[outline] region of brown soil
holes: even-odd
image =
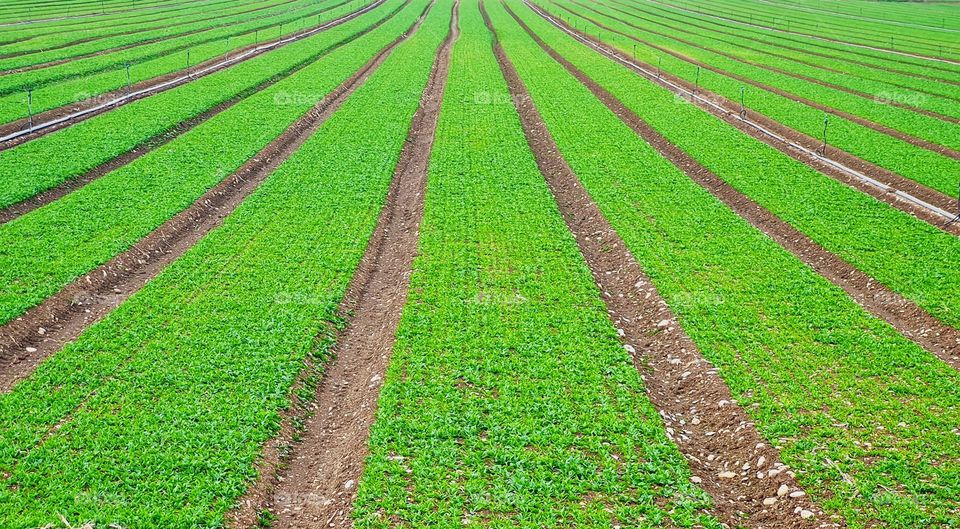
[[[84,330],[104,317],[172,262],[185,253],[207,233],[214,229],[284,161],[306,141],[372,73],[383,61],[391,50],[406,37],[400,36],[292,125],[283,133],[233,174],[122,254],[80,278],[20,317],[0,327],[0,392],[7,392],[20,380],[30,375],[39,363],[79,336]]]
[[[102,109],[3,143],[0,147],[0,151],[5,150],[112,110],[130,103],[183,85],[200,78],[236,65],[287,45],[287,43],[254,53],[244,58],[226,63],[224,57],[217,57],[190,67],[191,72],[199,71],[209,67],[209,71],[184,78],[180,81]],[[60,118],[98,105],[103,101],[107,101],[124,95],[130,92],[156,87],[184,75],[185,69],[134,84],[130,87],[102,94],[96,97],[40,113],[34,116],[33,123],[41,123]],[[0,136],[23,130],[28,127],[28,119],[21,119],[0,126]],[[338,26],[358,16],[358,10],[337,19],[321,24],[329,26],[325,30]],[[233,51],[229,54],[234,57],[258,46],[256,43]],[[395,11],[374,25],[362,30],[358,35],[370,31],[392,16]],[[274,43],[282,39],[261,42],[259,46]],[[386,0],[377,0],[372,6],[378,7]],[[361,10],[370,7],[365,5]],[[402,5],[409,4],[409,0]]]
[[[275,453],[266,455],[267,464],[259,466],[260,476],[241,503],[241,508],[230,516],[230,527],[250,527],[262,510],[269,510],[276,519],[270,527],[351,527],[352,504],[367,452],[366,442],[375,414],[377,401],[407,293],[412,263],[416,253],[428,165],[449,65],[452,46],[458,34],[456,4],[449,34],[438,52],[418,110],[415,114],[376,228],[340,308],[341,314],[350,315],[348,327],[337,336],[334,356],[318,389],[301,443],[294,445],[288,460]],[[291,446],[292,427],[287,427],[281,442]]]
[[[839,527],[807,496],[777,495],[782,484],[792,493],[802,491],[788,468],[781,463],[778,451],[765,442],[745,412],[733,399],[729,390],[712,365],[702,357],[693,341],[685,334],[663,299],[563,158],[509,59],[497,42],[495,51],[520,116],[528,143],[571,231],[600,289],[614,324],[621,331],[623,344],[635,349],[634,360],[644,379],[651,400],[665,422],[666,431],[687,459],[698,483],[714,498],[717,518],[733,527],[786,528]],[[802,509],[814,514],[807,520],[799,514]],[[766,498],[778,498],[772,505],[763,505]]]
[[[841,288],[871,314],[887,322],[905,336],[954,367],[960,369],[960,331],[941,322],[909,300],[894,292],[840,258],[821,247],[814,241],[737,190],[666,139],[602,87],[561,56],[528,28],[519,18],[513,15],[545,51],[573,75],[626,124],[678,168],[734,211],[832,283]]]
[[[810,156],[757,130],[739,117],[739,104],[726,98],[666,72],[659,72],[660,77],[649,75],[639,70],[634,70],[640,75],[671,90],[662,80],[667,80],[724,107],[725,113],[693,99],[699,107],[748,135],[780,151],[826,175],[950,233],[960,236],[960,226],[956,223],[946,226],[943,218],[913,203],[871,186],[844,172],[826,163],[821,158]],[[881,182],[948,211],[956,209],[957,199],[873,164],[839,149],[828,146],[823,153],[824,157],[856,170]],[[745,119],[774,132],[807,149],[816,151],[822,142],[792,129],[757,112],[746,110]],[[564,27],[588,40],[604,53],[615,56],[625,62],[650,71],[660,71],[655,67],[637,60],[589,35],[583,33],[558,20]]]
[[[166,35],[125,45],[74,56],[58,60],[44,62],[18,68],[0,71],[1,76],[47,68],[77,60],[116,52],[140,46],[177,38],[188,36],[205,31],[226,27],[273,15],[262,15],[238,22],[222,25],[212,26],[173,35]],[[128,35],[150,31],[167,30],[175,28],[181,24],[159,26],[81,39],[46,48],[6,54],[0,54],[0,59],[8,58],[61,49],[102,39]],[[298,1],[299,0],[286,0],[281,3],[234,13],[228,16],[235,16],[277,7]],[[197,19],[188,22],[191,24],[218,19],[222,16],[214,16]],[[322,11],[327,11],[347,2],[343,2]],[[175,51],[183,48],[177,48],[169,51]]]
[[[172,129],[146,140],[143,144],[80,175],[22,201],[0,209],[0,225],[10,221],[52,202],[119,168],[172,141],[183,134],[257,92],[261,91],[309,66],[350,41],[346,39],[335,44],[314,58],[282,73],[274,76],[259,85],[243,91],[224,102],[200,114],[178,124]],[[357,34],[361,35],[367,33],[377,26],[370,26]]]
[[[661,46],[649,42],[624,32],[612,28],[594,19],[577,13],[561,5],[561,8],[586,20],[606,31],[617,34],[634,41],[667,54],[708,71],[737,80],[829,114],[834,115],[921,148],[955,159],[960,160],[960,152],[945,146],[926,140],[909,135],[884,125],[873,122],[852,114],[824,105],[741,75],[732,73]],[[591,40],[606,45],[592,36],[584,35]]]

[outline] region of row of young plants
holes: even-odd
[[[16,45],[33,39],[54,38],[48,45],[61,45],[73,43],[81,33],[96,38],[111,36],[130,30],[143,30],[158,27],[157,23],[165,22],[169,23],[184,18],[195,20],[198,15],[195,11],[198,5],[192,2],[179,6],[174,4],[158,9],[112,14],[102,14],[95,16],[35,21],[25,24],[0,24],[0,45]],[[230,9],[235,6],[236,0],[210,0],[202,5],[206,12],[217,13],[225,8]]]
[[[288,160],[220,226],[105,319],[40,366],[37,371],[0,398],[0,526],[23,529],[59,523],[58,516],[106,527],[112,523],[131,529],[165,527],[222,527],[223,516],[255,476],[254,462],[266,440],[276,434],[294,382],[309,355],[321,373],[336,328],[343,323],[337,310],[377,221],[395,165],[426,82],[435,50],[445,37],[451,12],[449,0],[434,5],[421,29],[393,51],[378,71]],[[377,126],[357,126],[375,115]],[[422,13],[426,1],[412,8]]]
[[[848,527],[950,527],[960,522],[956,500],[960,495],[960,431],[960,373],[869,314],[834,286],[738,216],[667,161],[534,43],[501,7],[491,5],[492,16],[504,42],[562,154],[677,315],[682,326],[718,371],[765,437],[780,450],[782,460],[796,471],[798,480],[820,505],[846,519]],[[888,240],[863,224],[888,222],[897,215],[884,205],[861,201],[859,214],[845,203],[857,199],[829,181],[814,182],[815,175],[688,105],[674,105],[670,93],[643,81],[555,29],[516,1],[510,5],[545,41],[670,140],[718,174],[794,223],[797,214],[745,185],[760,171],[792,178],[776,191],[789,201],[794,188],[812,191],[808,202],[793,207],[836,219],[835,209],[846,212],[845,241],[853,253],[884,252],[888,245],[905,249],[910,241]],[[947,286],[959,275],[955,265],[926,272],[953,276],[931,282]],[[930,236],[920,226],[913,229],[919,238]],[[816,193],[804,180],[827,190]],[[957,324],[957,314],[940,314]],[[953,285],[950,306],[958,299]]]
[[[34,28],[30,27],[7,32],[8,36],[16,37],[18,41],[3,45],[0,49],[0,69],[5,70],[38,64],[127,45],[136,44],[147,40],[174,36],[179,34],[182,28],[201,29],[214,26],[219,21],[260,8],[267,9],[291,4],[289,0],[260,0],[239,4],[232,2],[208,4],[180,13],[170,14],[164,11],[164,16],[151,15],[157,22],[150,20],[146,23],[133,19],[119,19],[105,25],[101,23],[95,26],[63,27],[53,26]]]
[[[8,321],[89,271],[127,249],[178,212],[188,207],[205,192],[226,178],[270,143],[325,96],[371,59],[375,54],[407,30],[420,15],[428,0],[415,0],[377,29],[342,47],[297,73],[247,98],[165,145],[50,204],[0,226],[0,322]]]
[[[949,57],[958,55],[957,43],[950,39],[948,34],[937,34],[934,30],[905,27],[892,27],[888,24],[877,23],[868,21],[856,21],[845,18],[823,14],[819,15],[801,14],[766,3],[749,5],[743,2],[721,2],[685,4],[684,7],[708,14],[719,15],[736,20],[743,21],[763,27],[805,35],[835,39],[842,42],[864,45],[928,55]]]
[[[852,46],[848,44],[762,28],[751,25],[748,20],[742,21],[721,15],[700,13],[667,0],[650,0],[643,5],[676,14],[715,22],[727,27],[751,31],[775,41],[830,54],[835,56],[865,61],[918,73],[933,72],[939,75],[957,76],[958,72],[945,63],[899,54],[893,54],[884,50]]]
[[[536,165],[491,48],[491,38],[474,1],[461,5],[461,36],[454,48],[451,68],[430,163],[418,254],[413,266],[410,289],[369,439],[369,450],[355,508],[356,528],[419,527],[611,527],[720,527],[708,513],[710,499],[694,485],[683,457],[667,437],[662,422],[647,397],[639,374],[620,342],[590,273]]]
[[[618,33],[600,28],[589,20],[571,14],[584,9],[562,0],[551,1],[555,11],[561,11],[575,20],[578,28],[594,36],[600,34],[603,41],[629,54],[633,54],[635,45],[637,58],[663,70],[733,101],[741,101],[741,88],[744,89],[743,101],[748,109],[764,115],[811,137],[822,138],[825,114],[820,110],[769,91],[763,90],[726,75],[702,69],[690,63]],[[831,148],[837,148],[932,188],[951,195],[956,191],[956,175],[960,169],[960,162],[938,153],[919,147],[837,116],[829,116],[827,139]],[[834,91],[791,78],[792,83],[775,83],[805,86],[790,87],[789,92],[819,100],[828,106],[839,107],[833,97]],[[960,128],[952,124],[913,114],[915,118],[936,122],[939,132],[928,128],[926,136],[939,138],[941,144],[960,144]],[[740,71],[745,77],[773,85],[775,75],[768,72]],[[606,17],[602,22],[608,28],[615,29],[631,36],[641,32]],[[666,47],[681,48],[653,35],[642,35],[647,42],[658,41]],[[864,101],[864,105],[912,114],[908,111]],[[715,62],[713,58],[707,63],[729,72],[740,68],[725,68],[719,57]],[[686,56],[706,55],[693,49],[682,49]],[[573,10],[567,11],[556,6],[572,6]],[[594,21],[602,16],[590,12]]]
[[[99,0],[91,0],[86,2],[69,2],[55,5],[39,3],[22,2],[20,6],[13,4],[6,5],[7,9],[0,16],[0,22],[6,23],[27,22],[42,20],[98,15],[102,13],[107,4],[100,5]],[[117,8],[110,11],[114,13],[122,13],[131,11],[160,8],[162,6],[181,4],[186,4],[189,0],[174,1],[170,0],[108,0]]]
[[[819,244],[900,294],[910,299],[948,325],[960,328],[960,314],[955,305],[960,296],[960,280],[956,263],[945,256],[960,255],[960,240],[946,232],[830,178],[745,134],[644,78],[568,38],[563,43],[565,49],[584,58],[584,70],[669,139],[731,185],[807,235]],[[524,9],[525,18],[532,18],[534,12]],[[549,24],[537,16],[539,26]]]
[[[884,21],[813,11],[800,6],[783,6],[776,3],[762,2],[763,15],[775,18],[779,28],[788,23],[790,30],[811,34],[905,51],[914,51],[937,57],[957,56],[960,52],[955,34],[939,26],[946,21],[938,17],[931,16],[925,17],[926,24],[923,28],[907,24],[899,24],[895,21]],[[757,5],[748,0],[722,0],[709,6],[724,13],[743,19],[752,12],[756,17]]]
[[[177,87],[128,104],[7,150],[0,151],[0,207],[6,207],[79,176],[125,153],[164,136],[180,124],[235,98],[251,93],[264,84],[282,78],[296,69],[313,63],[375,25],[389,18],[402,2],[398,0],[386,3],[346,23]],[[277,96],[280,103],[299,96],[294,93]]]
[[[745,32],[741,35],[734,31],[725,31],[714,25],[699,24],[694,18],[680,16],[661,15],[650,9],[618,0],[610,0],[607,4],[618,17],[638,24],[649,23],[659,32],[673,33],[681,38],[715,50],[719,50],[745,60],[777,68],[791,73],[810,77],[864,93],[877,102],[894,101],[955,117],[960,116],[957,104],[960,99],[960,87],[953,85],[874,69],[851,63],[844,63],[767,44],[757,40],[757,32]]]
[[[860,0],[824,2],[824,0],[799,0],[795,2],[786,2],[767,0],[776,5],[792,6],[798,9],[850,17],[854,19],[868,19],[895,24],[910,24],[920,28],[938,28],[949,31],[960,30],[960,18],[954,9],[949,4],[920,4],[905,2],[880,3]]]
[[[564,6],[575,8],[579,13],[598,20],[609,27],[671,50],[720,70],[720,74],[704,69],[700,73],[701,80],[707,84],[712,77],[728,77],[728,74],[741,76],[837,110],[846,112],[915,137],[954,149],[960,149],[960,127],[953,123],[909,109],[878,103],[874,98],[866,98],[733,60],[711,50],[684,43],[669,33],[658,32],[657,25],[626,23],[618,18],[606,5],[588,5],[576,0],[559,0]],[[695,74],[698,67],[689,62],[685,69]],[[773,92],[754,87],[755,91],[774,96]],[[824,112],[810,108],[821,116],[820,123]],[[738,87],[745,83],[732,79]]]
[[[196,69],[197,64],[213,59],[225,59],[238,50],[264,41],[290,36],[338,18],[364,6],[359,1],[339,0],[326,0],[318,6],[308,4],[310,18],[305,18],[308,12],[280,14],[276,20],[244,23],[242,28],[228,28],[212,31],[217,34],[239,33],[234,38],[202,34],[191,36],[186,40],[197,40],[196,44],[184,50],[177,42],[167,41],[110,54],[73,61],[52,68],[26,72],[0,78],[9,80],[10,88],[0,89],[6,95],[0,96],[0,120],[6,123],[27,117],[30,110],[27,104],[28,94],[15,85],[31,84],[27,77],[47,78],[32,90],[32,112],[42,112],[124,89],[128,83],[126,64],[130,64],[129,83],[136,83],[172,74],[185,75],[189,69]],[[129,56],[142,54],[144,62],[127,63]],[[263,26],[262,30],[255,32],[245,31],[255,26]],[[294,23],[278,25],[279,19]],[[88,67],[92,68],[91,72],[84,72]],[[71,71],[81,72],[74,76]]]

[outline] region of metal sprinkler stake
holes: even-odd
[[[823,131],[822,136],[822,145],[818,148],[817,153],[822,156],[825,155],[825,151],[827,146],[827,132],[829,120],[829,115],[825,114],[824,119]]]
[[[33,89],[31,88],[26,89],[28,99],[27,103],[28,109],[28,116],[29,130],[32,131],[33,129],[33,125],[32,102],[32,93]]]
[[[746,118],[746,110],[744,100],[745,87],[741,84],[740,91],[740,110],[739,114],[742,120]]]

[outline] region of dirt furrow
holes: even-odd
[[[730,72],[695,59],[686,55],[644,40],[637,37],[610,27],[597,20],[571,10],[564,6],[559,6],[564,10],[588,21],[605,31],[620,35],[641,44],[668,54],[678,59],[698,67],[758,88],[821,111],[825,113],[839,117],[921,148],[955,159],[960,161],[960,152],[949,147],[927,140],[918,138],[887,126],[866,119],[844,111],[833,108],[788,92],[745,76]],[[594,37],[586,36],[592,40],[605,45]]]
[[[64,119],[62,121],[0,143],[0,151],[5,150],[128,104],[183,85],[216,72],[218,72],[300,40],[306,36],[330,29],[354,19],[382,5],[387,0],[378,0],[335,20],[327,22],[298,34],[245,47],[234,51],[231,57],[217,57],[183,70],[146,80],[122,89],[102,94],[92,98],[35,115],[32,121],[36,124],[42,124]],[[0,126],[0,137],[28,130],[29,123],[27,119],[22,119]],[[385,18],[364,31],[370,31],[408,4],[409,0],[393,11]],[[350,37],[354,38],[363,32]]]
[[[687,459],[698,483],[714,498],[717,518],[733,527],[770,528],[791,528],[838,527],[801,489],[790,470],[781,461],[777,450],[765,442],[748,416],[732,397],[726,385],[681,327],[665,302],[564,159],[510,60],[497,42],[495,51],[521,120],[528,143],[570,229],[602,293],[612,320],[622,335],[621,340],[633,354],[637,369],[641,371],[651,400],[664,421],[668,434]]]
[[[939,321],[913,302],[894,292],[834,254],[828,251],[804,234],[737,190],[668,140],[605,89],[556,52],[510,11],[515,18],[543,49],[586,87],[629,127],[675,166],[752,225],[767,235],[823,277],[842,289],[867,311],[891,325],[906,337],[954,367],[960,370],[960,331]]]
[[[78,176],[22,201],[0,209],[0,225],[10,221],[55,201],[62,197],[111,172],[132,162],[150,152],[172,141],[192,129],[254,94],[263,90],[313,64],[335,50],[376,28],[396,13],[392,13],[390,16],[348,38],[336,43],[313,58],[256,86],[243,91],[224,102],[194,117],[180,123],[171,129],[147,140],[133,149],[103,163]]]
[[[438,51],[419,108],[415,114],[376,228],[340,308],[341,314],[351,314],[347,327],[337,336],[333,359],[327,366],[300,443],[293,446],[290,458],[282,463],[275,450],[267,451],[266,464],[260,466],[260,478],[241,506],[247,514],[237,527],[250,527],[254,513],[267,508],[274,517],[273,528],[352,527],[351,515],[353,502],[367,452],[369,429],[374,419],[377,401],[407,294],[412,263],[416,253],[423,208],[428,165],[450,63],[452,47],[459,33],[456,3],[448,36]],[[282,442],[290,444],[293,428],[286,420]]]
[[[818,156],[812,156],[776,138],[770,136],[751,124],[756,124],[815,153],[822,146],[822,141],[794,130],[762,114],[744,108],[742,116],[739,104],[650,65],[637,60],[614,48],[565,24],[562,20],[552,19],[553,23],[563,27],[564,31],[578,35],[604,54],[614,57],[623,64],[633,66],[632,71],[676,93],[666,82],[683,87],[688,93],[695,92],[701,97],[722,107],[723,111],[681,93],[677,94],[739,130],[826,175],[950,233],[960,236],[960,226],[956,223],[946,225],[944,218],[910,201],[901,198],[892,192],[879,189],[826,162],[832,161],[860,172],[889,187],[901,191],[947,211],[957,210],[957,199],[864,160],[844,151],[828,146]],[[656,70],[658,75],[647,74]]]
[[[0,392],[7,392],[20,380],[31,374],[39,363],[79,336],[85,329],[103,318],[216,227],[285,160],[299,148],[382,63],[395,46],[408,37],[401,35],[292,125],[282,134],[235,172],[202,196],[192,205],[169,220],[126,251],[75,281],[23,315],[0,327]]]

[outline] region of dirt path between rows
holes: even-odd
[[[597,20],[571,10],[564,6],[559,6],[564,10],[576,16],[580,17],[605,30],[670,55],[680,60],[698,67],[741,82],[801,104],[844,119],[923,149],[955,159],[960,161],[960,152],[949,147],[927,140],[913,136],[879,123],[874,122],[844,111],[827,106],[742,75],[726,71],[683,54],[649,42],[627,33],[610,27]],[[604,45],[594,37],[586,36],[592,40]]]
[[[0,151],[5,150],[110,111],[138,100],[144,99],[229,68],[301,40],[307,35],[312,36],[350,21],[381,6],[387,0],[378,0],[343,16],[292,36],[284,37],[234,50],[229,58],[219,56],[202,63],[191,65],[189,69],[181,70],[143,81],[124,88],[109,92],[72,104],[53,109],[34,115],[33,122],[38,125],[70,116],[79,112],[87,111],[119,98],[144,90],[149,92],[130,97],[96,110],[35,131],[31,133],[0,143]],[[0,137],[29,129],[29,120],[24,118],[0,126]],[[404,4],[390,13],[367,31],[381,24],[409,3],[410,0],[406,0]],[[356,34],[346,40],[356,38]],[[250,55],[242,56],[245,52]]]
[[[300,443],[294,445],[290,456],[279,471],[277,458],[273,458],[270,472],[262,472],[254,494],[245,501],[245,510],[251,513],[266,509],[274,516],[272,528],[352,527],[352,506],[368,449],[367,441],[403,307],[406,301],[413,260],[416,254],[423,209],[428,166],[451,59],[452,47],[458,36],[458,3],[454,5],[449,33],[437,53],[419,108],[415,114],[376,228],[340,308],[341,314],[352,314],[345,330],[337,336],[334,359],[327,366]],[[231,524],[235,527],[251,527],[252,520],[248,514],[244,524]]]
[[[11,221],[61,198],[105,175],[124,166],[174,140],[194,128],[256,93],[264,90],[276,83],[293,75],[303,69],[314,64],[336,50],[378,27],[394,16],[397,12],[393,12],[385,18],[353,35],[330,46],[317,55],[291,69],[276,75],[256,86],[242,91],[224,102],[194,117],[179,123],[171,129],[157,135],[128,151],[60,184],[21,201],[0,209],[0,225]]]
[[[193,205],[176,215],[126,251],[72,283],[23,315],[0,327],[0,392],[8,392],[20,380],[30,375],[39,363],[79,336],[84,330],[103,318],[216,227],[284,161],[298,149],[382,63],[393,49],[408,36],[409,30],[390,44],[293,124],[282,134],[230,176],[199,198]]]
[[[955,368],[960,369],[960,331],[939,321],[914,303],[891,290],[837,256],[823,248],[807,236],[740,192],[669,141],[615,97],[560,55],[541,39],[511,11],[509,12],[543,49],[586,87],[639,136],[690,178],[709,192],[742,218],[771,238],[823,277],[842,289],[867,311],[891,325],[906,337]]]
[[[621,340],[633,355],[637,369],[641,372],[651,400],[663,419],[669,436],[687,459],[697,483],[714,498],[716,517],[733,527],[782,529],[792,528],[839,527],[801,489],[790,470],[780,461],[779,452],[765,441],[742,408],[734,401],[727,386],[685,333],[661,296],[565,161],[514,67],[500,45],[495,43],[495,52],[520,117],[528,143],[567,223],[596,281],[614,324],[622,333]]]
[[[760,113],[745,108],[741,119],[739,104],[669,73],[664,72],[653,66],[637,60],[591,36],[584,34],[560,20],[553,19],[556,24],[590,42],[593,47],[627,65],[632,65],[634,72],[671,91],[676,92],[665,81],[681,86],[688,92],[695,92],[701,97],[723,107],[723,112],[698,100],[685,97],[690,102],[757,140],[828,176],[949,233],[960,236],[960,223],[945,225],[945,219],[925,208],[873,186],[826,162],[831,160],[860,172],[881,183],[909,194],[939,208],[949,211],[957,211],[957,199],[831,146],[827,146],[821,156],[812,156],[762,132],[750,124],[756,124],[811,151],[817,151],[822,142],[788,127]],[[657,77],[645,72],[658,71]]]

